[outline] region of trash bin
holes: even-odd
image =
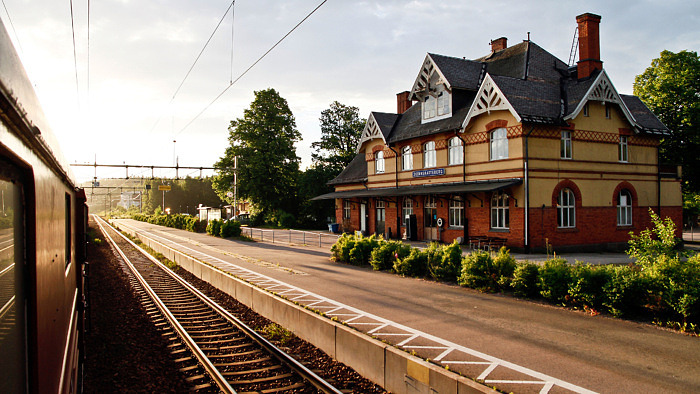
[[[329,231],[336,234],[339,232],[339,224],[337,223],[332,223],[328,225],[329,227]]]

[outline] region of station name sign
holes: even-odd
[[[413,170],[412,175],[414,178],[419,177],[423,177],[438,176],[445,175],[445,171],[444,167],[439,169],[434,169],[424,170],[414,171]]]

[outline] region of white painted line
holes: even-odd
[[[419,336],[417,334],[413,334],[412,336],[401,342],[396,345],[398,346],[402,346],[411,341],[414,339],[415,339]]]
[[[485,383],[494,384],[502,383],[523,384],[542,384],[545,382],[541,381],[526,381],[506,380],[484,380]]]
[[[544,386],[540,392],[540,394],[545,394],[549,393],[549,391],[553,388],[554,384],[551,382],[547,382]]]
[[[385,323],[367,332],[369,334],[371,334],[378,330],[379,330],[388,326],[389,325]]]
[[[439,355],[433,360],[438,361],[440,361],[441,360],[454,350],[454,348],[451,348],[447,349],[442,353]]]
[[[482,374],[477,377],[477,380],[484,380],[498,365],[498,363],[492,363],[487,369],[482,372]]]
[[[468,361],[442,361],[441,364],[446,364],[465,365],[490,365],[493,363],[488,362]]]

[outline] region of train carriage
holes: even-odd
[[[0,327],[0,393],[27,392],[76,392],[80,390],[80,349],[84,300],[82,289],[85,252],[85,232],[87,216],[84,193],[79,189],[48,125],[34,91],[4,27],[0,22]]]

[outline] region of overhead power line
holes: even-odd
[[[220,98],[236,83],[244,76],[274,49],[304,22],[322,6],[328,1],[324,0],[296,25],[279,40],[250,66],[226,87],[216,97],[175,135],[178,135],[188,128],[193,123]]]
[[[170,106],[179,92],[205,50],[220,26],[229,12],[231,11],[235,4],[235,0],[233,0],[226,10],[224,14],[221,18],[214,30],[195,59],[193,63],[182,80],[170,99],[166,107],[166,108]],[[162,118],[165,110],[161,115],[156,121],[151,130],[152,132],[158,124]]]
[[[76,91],[77,95],[78,107],[80,107],[80,101],[79,84],[78,79],[77,58],[76,45],[75,36],[74,19],[73,6],[73,2],[74,1],[70,0],[70,8],[71,22],[72,38],[74,58],[75,77],[76,83]]]
[[[23,50],[17,33],[13,23],[8,9],[6,5],[4,0],[2,0],[2,3],[4,8],[7,15],[8,20],[13,31],[18,45],[21,52],[23,53]]]

